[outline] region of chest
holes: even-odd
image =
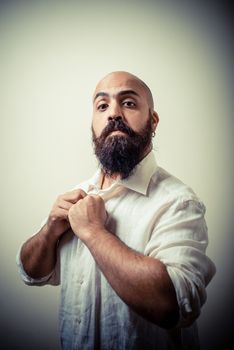
[[[110,232],[118,237],[131,248],[140,252],[144,252],[145,247],[150,239],[152,232],[157,224],[160,216],[160,208],[155,201],[155,200],[150,197],[144,196],[137,193],[128,192],[120,198],[114,198],[106,202],[105,205],[108,214],[108,218],[106,223],[106,227]]]

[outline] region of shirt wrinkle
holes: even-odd
[[[100,189],[98,185],[102,169],[98,169],[92,178],[76,186],[93,195],[99,195],[103,198],[108,216],[106,226],[109,231],[117,236],[132,249],[158,260],[165,264],[168,273],[174,286],[180,311],[180,320],[173,331],[165,330],[139,316],[121,300],[100,271],[87,247],[69,230],[61,239],[59,243],[57,263],[54,270],[51,274],[40,279],[31,279],[24,270],[20,257],[20,250],[17,256],[17,262],[22,279],[26,284],[39,286],[46,284],[56,285],[61,284],[61,300],[59,316],[61,344],[64,350],[91,350],[95,349],[106,350],[140,350],[145,349],[170,350],[187,349],[194,350],[199,348],[196,324],[196,320],[206,299],[206,286],[215,274],[215,266],[205,253],[208,242],[207,229],[204,217],[205,207],[201,201],[189,187],[157,165],[153,151],[151,151],[136,168],[134,172],[128,179],[115,181],[108,189]]]

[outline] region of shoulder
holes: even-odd
[[[156,170],[151,179],[149,187],[149,195],[161,200],[163,202],[174,204],[181,206],[181,208],[186,206],[190,203],[194,203],[204,211],[205,211],[205,207],[203,203],[191,187],[184,183],[179,179],[175,176],[171,174],[164,169],[158,166]]]

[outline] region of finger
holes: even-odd
[[[60,199],[57,205],[58,208],[64,209],[68,211],[69,211],[69,210],[71,207],[72,205],[73,207],[74,203],[67,201],[66,201],[62,199]]]
[[[92,198],[97,199],[101,199],[103,198],[99,195],[95,194],[89,194],[91,195],[87,195],[86,198]]]
[[[88,200],[89,199],[99,202],[103,202],[104,204],[104,202],[103,198],[99,195],[91,194],[93,195],[87,195],[85,199]]]
[[[67,220],[68,218],[68,210],[61,208],[56,208],[56,209],[52,211],[49,217],[50,220],[55,221],[59,219],[60,220],[64,219]]]
[[[83,198],[87,195],[86,192],[81,189],[77,189],[66,193],[59,197],[60,198],[71,203],[75,204],[78,200]]]

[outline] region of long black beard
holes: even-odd
[[[151,118],[149,118],[144,128],[138,133],[133,130],[129,127],[122,120],[111,120],[102,132],[100,136],[96,137],[92,127],[92,131],[94,147],[94,151],[101,165],[103,172],[110,177],[114,175],[119,174],[122,179],[128,178],[132,173],[137,164],[142,160],[146,151],[150,147],[152,138],[152,129]],[[126,135],[117,135],[109,136],[110,132],[117,131],[122,131]]]

